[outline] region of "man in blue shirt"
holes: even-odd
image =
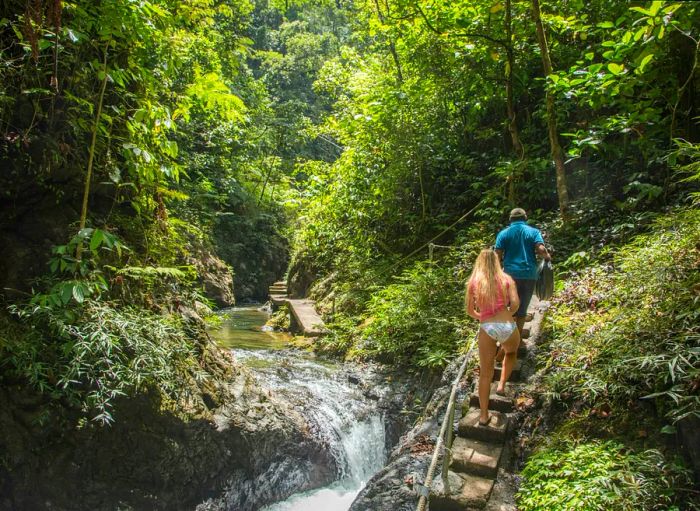
[[[537,278],[537,267],[536,254],[547,260],[551,260],[551,256],[545,247],[541,232],[537,229],[526,224],[527,216],[525,210],[516,207],[510,213],[510,225],[498,233],[494,248],[503,262],[504,271],[514,279],[520,300],[520,307],[514,314],[518,328],[521,334],[524,325],[528,307],[534,290]]]

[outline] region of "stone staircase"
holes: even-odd
[[[288,294],[287,285],[286,281],[278,281],[269,286],[269,294],[271,297],[275,296],[286,297]]]
[[[429,501],[431,511],[461,511],[484,509],[487,505],[495,485],[499,467],[510,432],[511,413],[514,409],[514,385],[521,381],[522,373],[522,359],[528,354],[530,331],[533,315],[529,313],[518,352],[518,361],[507,384],[505,397],[495,394],[497,381],[500,377],[501,365],[497,363],[495,368],[489,403],[489,408],[492,418],[487,426],[479,426],[479,402],[477,384],[472,393],[465,398],[462,408],[462,417],[458,422],[457,433],[452,446],[450,461],[446,484],[441,475],[437,473]]]

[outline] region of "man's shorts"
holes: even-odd
[[[519,297],[520,301],[520,306],[514,316],[519,317],[525,317],[536,285],[536,280],[532,279],[514,279]]]

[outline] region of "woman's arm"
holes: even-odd
[[[467,285],[467,291],[465,300],[466,310],[467,314],[471,317],[477,320],[480,320],[480,313],[476,311],[474,297],[472,293],[472,286]]]

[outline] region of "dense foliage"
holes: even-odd
[[[698,210],[675,209],[640,228],[644,233],[621,239],[607,229],[598,231],[595,237],[613,241],[585,252],[576,252],[568,259],[569,273],[562,282],[544,327],[544,341],[538,363],[541,379],[530,391],[541,396],[543,405],[553,411],[549,426],[534,438],[535,451],[523,469],[524,483],[519,495],[519,505],[525,509],[581,505],[587,509],[694,509],[682,467],[669,445],[680,427],[692,428],[700,414],[697,392],[700,370],[698,318],[699,225]]]
[[[625,510],[644,509],[679,509],[674,503],[675,488],[679,485],[689,484],[688,475],[681,467],[668,462],[658,450],[648,450],[637,453],[628,451],[623,445],[613,442],[592,441],[587,443],[569,444],[554,446],[541,450],[531,457],[522,473],[525,481],[519,492],[518,508],[525,511],[547,509]]]
[[[551,341],[547,364],[553,368],[547,377],[552,393],[560,397],[581,400],[589,406],[611,405],[622,410],[641,397],[656,398],[663,410],[673,422],[693,414],[700,418],[700,403],[697,392],[700,375],[700,297],[695,286],[700,278],[700,217],[695,210],[662,217],[652,225],[650,233],[641,235],[614,251],[611,261],[598,265],[592,265],[572,276],[558,296],[556,308],[550,320],[549,332]]]
[[[17,332],[11,331],[18,326],[3,321],[2,334],[7,343],[3,347],[4,363],[18,368],[19,374],[38,389],[54,399],[63,399],[93,420],[104,423],[112,420],[112,410],[118,397],[152,389],[160,391],[164,399],[180,406],[185,404],[189,394],[197,394],[197,385],[210,376],[200,365],[198,361],[205,347],[203,342],[187,334],[175,318],[165,318],[159,314],[147,313],[138,308],[119,308],[88,299],[69,321],[52,307],[38,305],[16,310],[24,328]]]
[[[206,372],[206,348],[201,332],[181,319],[207,313],[205,293],[228,271],[217,255],[238,271],[241,298],[263,298],[267,285],[281,276],[287,259],[286,214],[277,199],[285,180],[280,165],[294,159],[278,145],[283,138],[275,128],[285,110],[273,97],[271,82],[281,71],[260,72],[260,58],[277,37],[263,38],[259,49],[253,39],[256,16],[271,15],[265,24],[271,35],[286,28],[279,10],[265,2],[176,2],[157,0],[136,3],[109,0],[102,2],[5,2],[0,11],[0,130],[0,181],[4,198],[0,226],[6,255],[1,262],[5,329],[0,337],[0,360],[5,384],[28,384],[54,398],[54,404],[78,407],[89,418],[108,423],[116,397],[155,388],[168,400],[190,391],[192,380],[201,381]],[[224,288],[215,301],[230,304],[231,291]],[[287,115],[300,123],[301,112]],[[301,136],[296,127],[283,133]]]
[[[315,298],[331,330],[316,348],[350,358],[371,358],[412,368],[440,369],[460,352],[475,325],[462,315],[462,287],[478,249],[491,244],[512,206],[524,207],[552,245],[561,283],[547,330],[550,351],[541,362],[546,374],[540,390],[557,406],[620,418],[615,444],[598,440],[596,435],[544,449],[528,465],[522,499],[531,508],[560,505],[563,492],[539,483],[548,475],[540,470],[555,455],[573,465],[570,492],[604,507],[621,499],[651,508],[671,502],[665,449],[626,451],[627,418],[641,405],[661,412],[664,429],[699,415],[698,219],[700,135],[697,104],[700,9],[694,2],[447,0],[200,0],[6,1],[0,6],[0,234],[6,254],[0,261],[3,312],[0,316],[0,384],[31,386],[60,406],[105,423],[118,397],[157,388],[165,400],[176,400],[207,379],[207,343],[199,328],[209,298],[230,305],[231,288],[213,296],[212,287],[234,274],[237,299],[265,299],[267,286],[287,272],[290,292]],[[596,487],[597,473],[579,474],[577,466],[598,459],[601,470],[632,471],[644,492],[630,498],[630,481],[621,475],[610,486]]]

